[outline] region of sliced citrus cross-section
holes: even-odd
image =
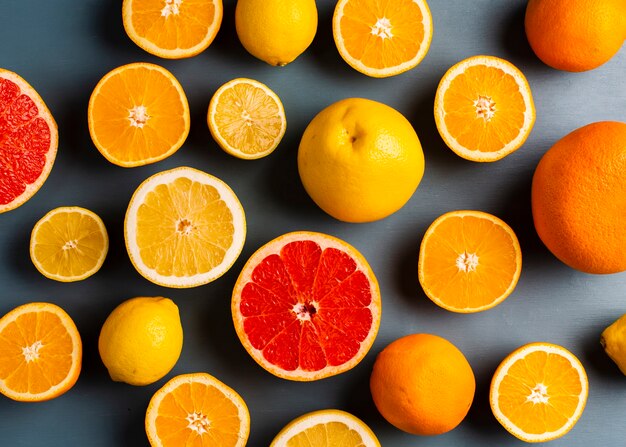
[[[124,167],[135,167],[159,161],[173,154],[182,146],[188,135],[190,127],[190,116],[188,102],[182,87],[175,77],[166,69],[157,65],[145,63],[132,63],[112,70],[99,81],[91,95],[88,107],[88,122],[90,135],[96,148],[112,163]]]
[[[59,207],[49,212],[37,222],[32,231],[30,242],[30,256],[33,263],[40,273],[51,279],[64,282],[71,282],[85,279],[97,272],[101,267],[107,255],[109,244],[108,235],[104,224],[100,217],[91,211],[80,207]]]
[[[205,50],[213,41],[221,25],[223,13],[222,0],[124,0],[122,5],[123,23],[126,32],[132,41],[147,52],[163,58],[177,59],[194,56]]]
[[[238,393],[211,375],[204,373],[191,373],[174,377],[155,393],[149,403],[146,414],[145,427],[151,447],[179,447],[183,445],[201,447],[217,446],[224,447],[245,447],[250,429],[250,418],[248,409],[244,401]]]
[[[295,419],[285,426],[272,441],[269,447],[293,447],[297,446],[336,447],[380,447],[380,443],[373,432],[362,420],[347,412],[334,409],[327,409],[310,412]]]
[[[366,0],[339,0],[336,5],[333,18],[333,35],[338,50],[342,58],[357,71],[373,77],[386,77],[400,74],[413,68],[420,63],[427,53],[432,39],[433,27],[432,17],[427,2],[423,0],[404,0],[388,1]]]
[[[245,242],[246,224],[244,211],[237,197],[230,187],[214,176],[189,167],[181,167],[158,173],[148,178],[138,187],[130,201],[125,218],[125,242],[131,262],[142,276],[159,285],[178,288],[193,287],[211,282],[225,273],[239,256]]]
[[[311,381],[342,373],[356,366],[368,352],[378,332],[381,314],[381,301],[378,283],[367,261],[355,248],[340,239],[320,233],[302,231],[285,234],[269,242],[255,252],[244,266],[235,285],[232,300],[232,313],[236,331],[244,347],[257,363],[276,376],[296,381]]]
[[[521,248],[514,232],[505,222],[493,215],[479,211],[464,210],[448,212],[436,219],[426,231],[421,244],[418,265],[418,277],[423,290],[432,301],[443,308],[454,312],[469,313],[490,309],[500,303],[512,293],[518,281],[522,266]]]
[[[74,386],[80,374],[82,358],[82,342],[75,324],[68,314],[58,306],[51,303],[34,302],[22,305],[10,311],[0,319],[0,392],[11,399],[19,401],[45,401],[59,396]]]
[[[494,415],[506,430],[518,438],[527,442],[544,442],[561,437],[571,430],[584,410],[588,394],[588,381],[586,373],[581,363],[571,352],[560,346],[543,342],[526,344],[517,349],[504,359],[495,372],[490,386],[490,404]]]
[[[279,98],[269,87],[255,80],[242,78],[238,78],[230,81],[220,87],[215,93],[210,102],[208,112],[208,126],[213,137],[223,150],[232,155],[244,159],[257,159],[270,154],[279,144],[286,130],[286,119],[283,106]]]
[[[33,196],[41,187],[51,171],[56,155],[58,143],[57,125],[45,103],[31,85],[16,73],[0,68],[0,213],[17,208]]]
[[[480,55],[468,58],[456,64],[447,71],[441,80],[436,93],[434,108],[435,119],[438,130],[446,145],[458,155],[468,160],[480,162],[490,162],[498,160],[520,148],[530,134],[535,121],[535,110],[530,87],[523,73],[508,61],[496,57]]]

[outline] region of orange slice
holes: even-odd
[[[460,156],[471,161],[490,162],[498,160],[520,148],[529,136],[535,121],[535,109],[529,84],[521,71],[508,61],[492,56],[474,56],[459,62],[448,70],[441,80],[436,93],[434,111],[436,124],[440,134],[447,146]]]
[[[126,32],[132,41],[147,52],[163,58],[177,59],[194,56],[205,50],[213,41],[221,25],[223,13],[222,0],[124,0],[122,6],[123,24]]]
[[[125,218],[125,240],[130,260],[140,274],[150,281],[166,287],[183,288],[193,287],[209,283],[224,274],[237,259],[244,245],[246,232],[245,214],[240,202],[230,187],[214,176],[189,167],[182,167],[158,173],[150,177],[139,186],[130,201]]]
[[[396,75],[414,68],[427,54],[432,39],[433,27],[432,17],[427,2],[423,0],[397,0],[393,1],[363,0],[339,0],[335,8],[333,19],[333,36],[340,55],[348,64],[358,71],[372,77],[386,77]]]
[[[548,343],[541,342],[528,344],[517,349],[504,359],[495,372],[490,386],[490,405],[495,416],[505,429],[518,438],[527,442],[543,442],[561,437],[571,430],[584,410],[588,394],[588,381],[586,373],[581,363],[571,352],[560,346]]]
[[[211,375],[204,373],[182,374],[173,378],[154,394],[149,403],[146,414],[145,427],[151,447],[177,447],[184,446],[207,447],[211,446],[230,447],[245,447],[250,429],[250,418],[248,409],[244,401],[238,393]]]
[[[58,142],[58,133],[57,126],[47,106],[31,85],[16,73],[0,68],[0,213],[15,209],[31,198],[41,187],[49,175],[56,157]]]
[[[344,411],[333,409],[313,411],[293,420],[283,428],[271,443],[269,447],[281,447],[312,446],[321,447],[325,446],[346,447],[380,447],[380,443],[371,429],[360,419]]]
[[[311,381],[339,374],[356,366],[371,348],[379,328],[381,315],[381,301],[378,283],[367,261],[356,249],[340,239],[320,233],[302,231],[285,234],[271,241],[256,251],[246,263],[234,287],[232,301],[232,313],[236,331],[244,347],[258,364],[276,376],[297,381]]]
[[[427,296],[440,307],[454,312],[469,313],[490,309],[500,303],[512,293],[518,281],[522,266],[521,249],[517,238],[512,229],[500,219],[490,214],[478,211],[452,211],[437,218],[426,231],[421,244],[418,265],[418,274],[420,283]]]
[[[44,401],[60,396],[74,386],[80,374],[82,355],[82,343],[76,326],[67,313],[57,305],[49,303],[34,302],[19,306],[0,318],[0,392],[11,399],[19,401]]]
[[[31,233],[30,248],[31,260],[40,273],[51,279],[64,282],[71,282],[85,279],[98,271],[102,265],[107,255],[109,244],[107,231],[100,217],[91,211],[80,207],[59,207],[49,212],[37,222]]]
[[[159,161],[173,154],[182,146],[188,135],[190,127],[190,119],[189,108],[186,96],[181,85],[169,71],[157,65],[145,63],[133,63],[116,68],[104,76],[95,87],[90,99],[88,109],[88,120],[90,135],[97,149],[112,163],[125,167],[135,167]]]
[[[232,155],[244,159],[256,159],[269,155],[279,144],[286,130],[286,119],[283,106],[278,96],[264,84],[251,79],[239,78],[230,81],[220,87],[210,101],[207,118],[210,131],[213,137],[223,150]]]

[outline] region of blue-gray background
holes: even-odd
[[[557,140],[577,127],[599,120],[626,120],[626,49],[598,70],[580,74],[560,72],[543,65],[529,49],[523,30],[524,0],[431,0],[435,34],[428,54],[419,66],[405,74],[385,79],[371,79],[351,69],[339,56],[332,38],[331,21],[334,1],[318,1],[319,29],[313,44],[298,60],[283,68],[272,67],[252,57],[239,45],[234,26],[234,0],[225,0],[223,25],[211,47],[192,59],[170,61],[151,56],[133,44],[123,31],[120,0],[0,0],[0,67],[18,72],[37,89],[58,121],[60,139],[57,160],[45,186],[24,206],[0,216],[0,314],[24,302],[46,300],[60,304],[74,318],[84,341],[84,369],[74,389],[52,401],[27,405],[0,398],[0,446],[44,446],[135,447],[148,445],[142,424],[149,397],[172,375],[206,370],[238,391],[247,402],[251,416],[250,446],[266,446],[285,423],[304,412],[333,407],[350,411],[371,425],[384,447],[423,446],[522,446],[499,425],[488,407],[488,387],[495,368],[510,351],[529,341],[549,341],[565,346],[579,356],[588,371],[591,395],[581,420],[567,436],[550,444],[556,446],[623,446],[626,435],[626,380],[599,347],[599,336],[604,327],[626,312],[626,274],[594,276],[577,272],[559,263],[542,245],[533,228],[529,196],[533,171],[542,154]],[[233,284],[246,259],[262,244],[285,232],[303,229],[326,232],[345,239],[363,252],[379,278],[383,296],[383,316],[378,337],[368,356],[352,371],[314,383],[297,383],[276,378],[258,367],[239,343],[231,322],[230,297]],[[413,124],[423,144],[427,168],[421,185],[405,208],[381,222],[351,225],[336,221],[317,208],[304,191],[297,175],[296,156],[301,133],[317,112],[338,99],[358,96],[385,102],[402,112]],[[163,289],[139,277],[129,261],[123,242],[123,218],[129,198],[140,182],[155,172],[186,164],[219,176],[233,187],[247,212],[248,236],[241,256],[227,275],[208,285],[188,290]],[[521,242],[524,262],[521,278],[514,294],[494,309],[474,315],[458,315],[439,308],[428,300],[418,284],[416,270],[419,243],[428,225],[440,214],[455,209],[476,209],[494,213],[512,225]],[[515,63],[528,77],[537,107],[537,120],[530,138],[520,150],[500,161],[481,165],[460,159],[445,147],[435,128],[432,107],[438,80],[452,64],[475,54],[499,55]],[[188,140],[174,156],[150,166],[126,169],[108,163],[93,146],[87,130],[87,103],[93,87],[109,69],[135,61],[157,62],[172,71],[184,87],[190,102],[192,123]],[[435,333],[449,339],[465,353],[477,376],[477,393],[468,417],[456,430],[437,437],[415,437],[393,428],[377,413],[369,393],[368,380],[375,355],[396,337],[419,332]],[[139,296],[170,296],[179,306],[186,339],[181,358],[167,378],[144,388],[111,382],[97,352],[97,336],[108,313],[124,299]],[[246,161],[227,156],[214,144],[206,125],[206,112],[211,95],[224,81],[243,76],[258,79],[273,88],[284,102],[288,121],[287,133],[278,149],[266,159]],[[101,271],[81,283],[65,284],[45,279],[32,265],[27,252],[31,228],[50,208],[78,204],[101,215],[110,234],[110,251]]]

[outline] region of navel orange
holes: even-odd
[[[31,198],[41,187],[49,175],[56,157],[58,142],[58,132],[56,123],[47,106],[31,85],[16,73],[0,68],[0,213],[15,209]]]
[[[545,153],[537,166],[532,183],[532,210],[536,231],[547,248],[560,260],[571,267],[584,272],[600,274],[620,272],[626,270],[626,231],[624,227],[624,216],[626,212],[626,184],[623,179],[626,168],[626,123],[614,122],[598,122],[581,127],[564,137]]]
[[[467,414],[473,401],[475,390],[475,380],[472,368],[461,351],[449,341],[439,336],[428,334],[413,334],[398,338],[381,351],[376,359],[370,379],[370,388],[375,405],[383,417],[390,423],[399,429],[409,433],[423,435],[437,435],[450,431],[460,424]]]
[[[234,288],[232,298],[232,314],[236,332],[244,347],[257,363],[271,373],[282,378],[299,381],[317,380],[344,372],[356,366],[368,352],[377,334],[381,316],[381,301],[378,283],[367,261],[355,248],[340,239],[321,233],[300,231],[285,234],[267,243],[253,254],[242,269]]]
[[[584,410],[588,393],[588,382],[586,373],[581,363],[571,352],[560,346],[549,343],[540,342],[527,344],[517,349],[504,359],[495,372],[490,386],[490,404],[494,415],[506,430],[518,438],[527,442],[544,442],[561,437],[571,430]]]

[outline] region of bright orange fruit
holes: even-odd
[[[421,244],[418,265],[418,274],[420,283],[427,296],[438,305],[450,311],[465,313],[477,312],[489,309],[500,303],[512,293],[520,276],[522,264],[521,249],[516,236],[511,228],[500,219],[490,214],[478,211],[452,211],[437,218],[426,231]]]
[[[19,401],[45,401],[59,396],[74,386],[80,374],[82,357],[82,342],[75,324],[66,312],[57,305],[50,303],[33,302],[15,308],[0,319],[0,392],[11,399]]]
[[[378,283],[365,258],[353,247],[341,240],[325,234],[301,231],[288,233],[271,241],[256,251],[246,263],[235,285],[232,298],[232,313],[236,331],[244,347],[257,363],[276,376],[291,380],[304,381],[316,380],[341,373],[355,367],[368,352],[378,332],[381,314],[381,303]]]
[[[506,430],[518,438],[527,442],[544,442],[561,437],[571,430],[584,410],[588,393],[588,381],[586,373],[581,363],[571,352],[560,346],[549,343],[540,342],[525,345],[517,349],[504,359],[495,372],[490,386],[490,404],[494,415]]]

